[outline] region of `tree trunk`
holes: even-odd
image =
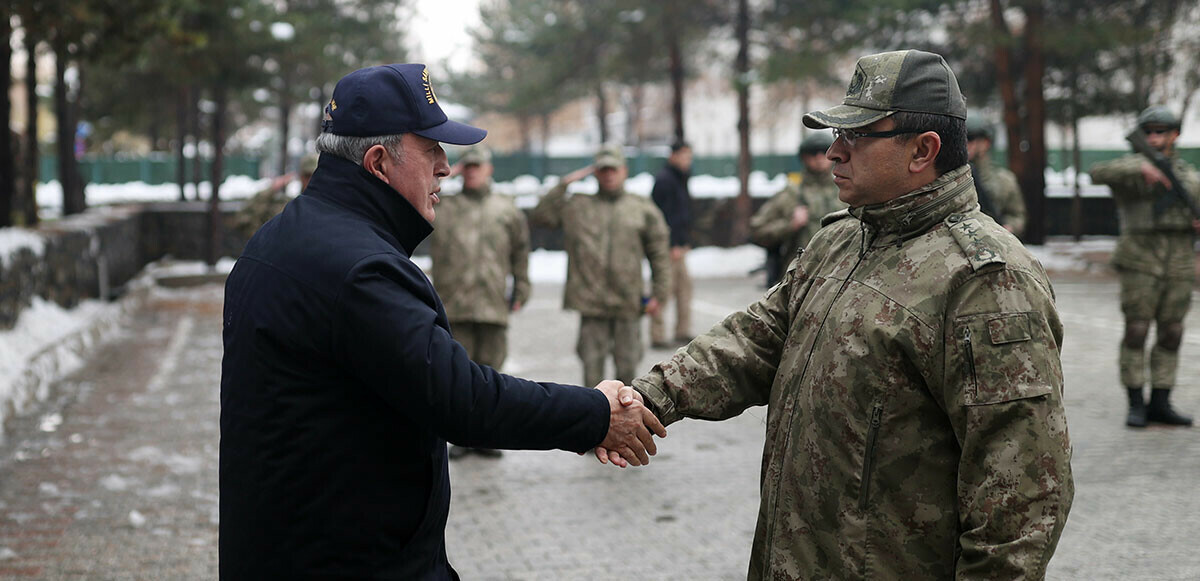
[[[199,87],[191,87],[189,91],[191,99],[190,110],[190,122],[191,128],[189,132],[192,136],[193,152],[191,171],[194,191],[194,199],[200,200],[200,186],[203,180],[202,175],[202,158],[200,147],[202,142],[200,101],[202,92]]]
[[[749,48],[748,35],[750,18],[748,0],[739,0],[736,27],[736,35],[739,48],[736,59],[736,81],[738,100],[738,117],[739,155],[738,162],[739,192],[735,202],[733,220],[730,233],[730,243],[734,245],[743,244],[748,238],[748,224],[750,216],[751,202],[749,191],[749,177],[752,167],[750,146],[749,75]]]
[[[187,86],[180,86],[176,98],[176,152],[177,156],[176,179],[179,189],[179,201],[186,201],[186,157],[185,152],[187,141],[188,112],[190,101]]]
[[[1072,157],[1072,165],[1074,169],[1074,177],[1072,205],[1071,209],[1072,231],[1075,242],[1081,242],[1083,229],[1083,220],[1080,177],[1081,171],[1081,149],[1079,133],[1079,118],[1073,105],[1071,109]]]
[[[542,171],[539,177],[543,179],[549,165],[549,149],[548,145],[551,137],[551,114],[548,110],[543,110],[540,115],[541,133],[540,164]]]
[[[0,8],[0,78],[4,79],[4,90],[0,90],[0,129],[4,133],[0,138],[0,228],[12,225],[13,198],[16,192],[14,149],[13,133],[10,129],[11,107],[9,88],[12,80],[11,71],[11,22],[8,4]]]
[[[38,105],[36,54],[37,41],[31,36],[32,32],[30,28],[26,28],[25,46],[27,55],[25,88],[26,92],[27,118],[25,143],[23,192],[21,196],[22,204],[19,210],[23,215],[25,226],[30,227],[36,226],[39,220],[36,196],[36,190],[39,179]]]
[[[278,169],[278,175],[282,176],[288,173],[289,157],[288,145],[290,124],[291,102],[290,85],[285,74],[283,77],[283,88],[279,96],[280,118],[280,132],[281,140],[279,152],[280,158]]]
[[[57,142],[58,176],[62,191],[62,215],[69,215],[84,212],[85,206],[80,185],[77,181],[78,176],[74,153],[74,122],[65,77],[69,55],[65,40],[57,36],[54,44],[56,67],[55,106],[57,122]]]
[[[1044,90],[1045,60],[1044,51],[1044,8],[1041,0],[1035,0],[1025,5],[1026,26],[1024,38],[1026,55],[1025,78],[1025,123],[1029,146],[1025,153],[1023,171],[1017,174],[1027,203],[1028,217],[1025,234],[1025,242],[1032,244],[1044,244],[1046,233],[1045,169],[1048,162],[1045,141],[1046,105]]]
[[[676,22],[672,22],[668,30],[668,35],[670,66],[670,74],[672,90],[672,113],[674,124],[674,132],[675,140],[681,142],[685,140],[685,132],[683,112],[685,70]]]
[[[211,122],[213,153],[213,160],[210,173],[211,191],[208,216],[209,224],[209,240],[207,258],[207,262],[210,268],[214,267],[221,253],[221,220],[219,190],[223,177],[223,148],[225,141],[225,134],[224,119],[226,104],[226,88],[219,79],[213,89],[213,96],[215,103],[215,110]]]
[[[630,94],[626,109],[627,124],[627,128],[625,140],[626,144],[636,147],[640,147],[642,142],[642,108],[644,100],[644,85],[638,83],[630,87]]]
[[[608,109],[607,96],[601,81],[596,84],[597,107],[596,111],[600,137],[600,144],[608,143],[609,139],[609,134],[607,120],[607,111]]]
[[[1022,142],[1020,110],[1016,90],[1016,79],[1012,64],[1012,55],[1010,47],[1012,36],[1003,15],[1003,8],[999,0],[990,0],[991,14],[995,38],[994,55],[1000,92],[1003,104],[1003,118],[1007,136],[1008,145],[1007,150],[1008,166],[1015,174],[1020,175],[1024,165],[1023,153],[1020,146]]]

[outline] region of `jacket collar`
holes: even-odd
[[[615,190],[608,191],[600,189],[596,194],[599,199],[606,201],[615,201],[624,195],[625,192],[623,187]]]
[[[483,188],[469,189],[464,188],[461,192],[464,196],[477,200],[484,198],[491,194],[491,189],[490,185],[485,185]]]
[[[686,183],[686,182],[690,176],[690,171],[685,171],[677,167],[670,163],[666,163],[665,168],[679,178],[679,180]]]
[[[932,182],[914,191],[883,203],[852,208],[849,213],[859,219],[865,227],[871,230],[872,247],[898,243],[921,235],[952,214],[968,212],[978,207],[977,196],[968,164],[964,165],[941,176]]]
[[[303,194],[325,201],[345,209],[380,227],[388,236],[388,242],[411,257],[417,245],[432,233],[433,228],[402,195],[355,163],[329,153],[321,153],[319,164]]]
[[[832,172],[828,171],[817,173],[812,172],[805,168],[804,171],[804,182],[812,184],[816,184],[825,185],[834,183]]]

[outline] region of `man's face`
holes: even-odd
[[[462,175],[463,177],[463,188],[475,190],[485,187],[493,174],[494,166],[490,163],[484,163],[482,164],[470,164],[463,167]]]
[[[974,139],[969,140],[967,144],[968,160],[971,161],[975,161],[979,157],[987,155],[991,148],[991,141],[986,138],[979,137]]]
[[[435,218],[434,206],[439,200],[437,194],[440,190],[440,179],[449,174],[449,166],[446,154],[439,142],[407,132],[402,137],[402,159],[392,159],[390,153],[385,153],[384,173],[386,182],[410,203],[428,222],[433,223]]]
[[[627,175],[627,167],[621,166],[619,167],[608,167],[596,169],[594,173],[598,181],[600,190],[609,191],[614,191],[622,188]]]
[[[671,154],[668,161],[675,167],[685,172],[691,169],[693,161],[693,153],[690,147],[683,147]]]
[[[828,174],[833,164],[833,162],[827,157],[825,152],[819,153],[806,153],[801,155],[801,161],[807,171],[814,174]]]
[[[1180,133],[1178,129],[1170,128],[1164,125],[1147,125],[1142,128],[1145,134],[1148,145],[1157,150],[1165,153],[1173,150],[1173,145]]]
[[[908,168],[911,156],[907,155],[909,143],[903,139],[889,138],[859,138],[853,147],[849,146],[844,138],[838,137],[825,155],[833,162],[832,174],[839,189],[839,199],[853,207],[882,203],[906,193],[905,186],[909,179]],[[894,120],[888,117],[855,130],[862,133],[894,130]]]

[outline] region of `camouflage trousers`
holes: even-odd
[[[452,336],[464,347],[472,361],[480,365],[485,365],[500,371],[507,354],[507,327],[499,324],[461,321],[451,323]]]
[[[687,269],[686,254],[678,259],[672,257],[671,262],[672,271],[671,276],[671,294],[670,299],[674,301],[676,314],[674,339],[678,340],[691,339],[691,305],[693,285]],[[666,304],[660,306],[659,312],[651,316],[650,333],[652,343],[662,343],[666,341],[665,324]]]
[[[1149,357],[1150,386],[1157,388],[1174,387],[1179,360],[1179,350],[1183,331],[1182,322],[1190,307],[1194,280],[1181,278],[1166,278],[1124,269],[1118,269],[1120,280],[1120,301],[1126,324],[1125,337],[1120,348],[1119,363],[1121,380],[1124,387],[1143,387],[1146,382],[1146,361],[1145,344],[1152,321],[1154,323],[1156,338]]]
[[[584,366],[584,386],[591,387],[612,376],[606,376],[604,372],[606,359],[611,354],[614,360],[616,371],[615,378],[629,385],[636,376],[636,369],[643,354],[643,348],[640,335],[640,319],[635,317],[631,318],[617,318],[582,316],[577,347],[577,352]]]

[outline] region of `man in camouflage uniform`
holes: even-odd
[[[257,193],[247,201],[234,217],[235,226],[247,239],[255,233],[260,227],[270,219],[281,212],[286,204],[292,199],[285,190],[293,178],[293,174],[288,174],[275,179],[269,187]],[[313,153],[304,156],[300,161],[299,176],[302,191],[305,189],[318,164],[318,155]]]
[[[822,131],[810,135],[802,141],[798,154],[805,171],[794,182],[789,175],[789,185],[765,203],[751,219],[750,224],[751,241],[778,254],[779,259],[773,262],[779,267],[768,273],[768,287],[778,281],[783,269],[795,256],[799,249],[805,247],[820,228],[822,217],[845,207],[838,199],[838,191],[830,171],[833,163],[825,155],[833,140],[827,132]]]
[[[510,197],[493,194],[491,190],[492,163],[490,150],[477,144],[465,152],[459,163],[463,180],[462,193],[441,198],[437,225],[432,235],[431,250],[433,284],[444,304],[453,335],[474,362],[500,370],[507,353],[506,336],[509,312],[518,311],[530,296],[528,261],[530,249],[528,227],[524,216]],[[474,449],[452,446],[449,452],[451,458],[458,458],[472,451],[484,456],[499,457],[500,450]],[[510,277],[512,292],[508,293]]]
[[[623,189],[627,171],[624,155],[619,146],[605,146],[596,154],[594,164],[567,175],[541,199],[531,215],[532,222],[547,228],[562,229],[568,260],[567,280],[564,295],[564,308],[579,311],[581,316],[577,352],[583,362],[585,378],[604,378],[605,362],[610,352],[615,362],[616,378],[628,384],[636,375],[636,368],[643,354],[640,332],[640,317],[643,312],[654,314],[667,299],[670,286],[669,232],[661,212],[649,199],[628,193]],[[567,196],[567,185],[594,173],[598,183],[598,194]],[[652,280],[652,291],[648,299],[643,299],[645,286],[642,276],[642,258],[649,258]]]
[[[1198,223],[1187,207],[1168,193],[1171,185],[1167,177],[1142,154],[1131,155],[1094,165],[1090,173],[1093,183],[1109,185],[1117,207],[1121,230],[1112,261],[1120,277],[1122,311],[1125,318],[1125,331],[1119,354],[1120,378],[1128,393],[1129,407],[1126,425],[1143,428],[1148,422],[1192,426],[1193,418],[1175,412],[1168,399],[1175,382],[1183,333],[1183,320],[1189,308],[1195,275],[1194,241]],[[1171,159],[1173,172],[1194,199],[1200,196],[1200,177],[1194,167],[1176,156],[1174,144],[1180,133],[1180,120],[1165,107],[1153,106],[1139,114],[1138,124],[1146,134],[1147,143]],[[1156,340],[1149,357],[1151,396],[1147,406],[1143,392],[1146,379],[1145,344],[1152,321],[1156,328]],[[1167,203],[1159,207],[1160,197]]]
[[[1010,232],[1019,237],[1023,234],[1027,215],[1026,207],[1015,174],[1007,168],[996,166],[992,161],[990,153],[994,139],[994,128],[982,118],[969,117],[967,121],[968,157],[975,182],[981,210]]]
[[[840,199],[851,207],[825,218],[825,226],[793,260],[781,282],[744,310],[733,314],[632,384],[665,424],[687,417],[718,420],[736,416],[750,406],[768,405],[759,515],[748,576],[752,579],[1041,579],[1060,537],[1073,496],[1060,355],[1062,328],[1047,273],[1013,236],[980,213],[966,157],[965,104],[954,75],[939,55],[911,50],[861,57],[842,105],[805,115],[807,127],[834,127],[837,137],[829,152]]]

